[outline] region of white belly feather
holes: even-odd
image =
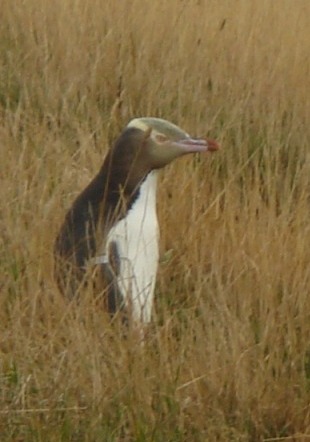
[[[120,260],[120,270],[117,281],[120,290],[124,298],[126,305],[130,307],[134,320],[144,322],[149,322],[151,318],[151,313],[153,301],[159,254],[158,244],[159,232],[156,210],[156,198],[157,172],[151,172],[141,186],[139,196],[132,206],[125,218],[121,220],[110,230],[103,254],[107,255],[109,249],[109,245],[112,241],[116,242]]]

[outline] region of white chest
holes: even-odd
[[[134,320],[144,322],[149,322],[151,318],[151,313],[153,301],[159,253],[158,244],[159,236],[159,232],[156,208],[156,200],[157,172],[151,172],[141,186],[139,195],[129,211],[126,217],[121,220],[110,230],[105,247],[104,254],[108,253],[110,243],[115,242],[117,246],[117,250],[119,257],[120,267],[117,279],[118,285],[126,304],[130,307]]]

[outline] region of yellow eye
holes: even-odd
[[[160,143],[163,143],[167,141],[168,139],[165,135],[161,134],[156,134],[156,138],[155,136],[156,142]]]

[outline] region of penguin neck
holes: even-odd
[[[135,255],[142,251],[145,253],[145,245],[151,243],[150,239],[157,238],[158,230],[158,225],[156,205],[157,179],[158,171],[152,171],[145,178],[137,190],[136,197],[129,207],[125,215],[116,221],[107,233],[107,239],[102,242],[103,245],[98,252],[102,254],[97,258],[97,262],[105,262],[107,256],[109,256],[109,244],[115,240],[118,245],[120,257],[128,259],[133,259]]]
[[[157,183],[157,178],[158,172],[153,170],[153,171],[149,172],[145,178],[140,185],[135,199],[132,203],[131,207],[129,207],[128,213],[132,212],[136,212],[141,214],[141,210],[143,211],[147,210],[148,211],[156,211],[156,205]]]
[[[143,221],[143,217],[156,217],[156,205],[157,183],[158,170],[154,170],[146,174],[144,178],[137,184],[135,188],[129,195],[126,191],[119,183],[118,187],[110,188],[107,197],[108,206],[104,205],[103,208],[106,209],[104,221],[101,225],[103,226],[104,230],[99,229],[104,235],[107,235],[109,230],[115,226],[120,220],[124,219],[137,220],[137,222]]]

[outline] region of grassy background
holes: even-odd
[[[22,2],[0,1],[0,146],[1,152],[0,221],[1,237],[0,260],[0,436],[1,441],[302,441],[310,439],[310,119],[310,4],[308,0],[141,1],[27,0]],[[156,306],[153,325],[143,349],[132,335],[123,341],[118,330],[88,298],[78,307],[66,304],[59,294],[52,278],[52,243],[69,203],[100,167],[110,139],[134,116],[159,116],[175,122],[194,135],[217,137],[224,149],[217,155],[182,159],[162,172],[159,193],[162,261],[158,278]]]

